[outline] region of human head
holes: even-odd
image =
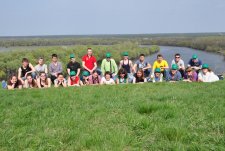
[[[32,83],[33,81],[31,74],[28,74],[26,78],[28,82],[28,83]]]
[[[70,54],[70,60],[73,62],[75,62],[75,55],[74,54]]]
[[[176,64],[173,64],[171,69],[171,73],[174,75],[177,71],[178,67]]]
[[[105,73],[105,78],[106,80],[110,80],[111,76],[110,72],[108,71],[106,72]]]
[[[127,78],[127,73],[125,69],[123,68],[121,68],[120,70],[119,68],[118,75],[120,78]]]
[[[27,58],[23,58],[22,60],[22,64],[25,68],[26,67],[29,65],[29,60]]]
[[[207,64],[203,64],[202,66],[202,70],[203,74],[207,74],[205,73],[212,71],[209,69],[209,65]]]
[[[180,60],[181,56],[178,52],[176,55],[175,53],[175,61],[178,62]]]
[[[157,55],[157,60],[159,63],[162,62],[163,58],[164,57],[160,54]]]
[[[71,79],[75,79],[76,77],[76,72],[74,71],[70,71],[70,77]]]
[[[92,75],[94,78],[98,78],[98,74],[97,70],[94,70],[92,74]]]
[[[142,69],[139,69],[136,74],[136,77],[139,78],[144,78],[144,73]]]
[[[155,77],[159,77],[161,73],[161,69],[160,68],[156,68],[154,73],[155,75]]]
[[[92,48],[88,48],[87,51],[88,56],[92,56]]]
[[[191,67],[187,67],[185,70],[185,71],[187,75],[187,76],[191,76],[192,74],[193,69]]]
[[[90,75],[88,71],[83,71],[82,75],[84,79],[85,78],[86,78]]]
[[[193,62],[197,62],[198,60],[198,56],[195,54],[192,55],[192,60]]]
[[[62,73],[58,73],[57,77],[58,81],[63,81],[64,79],[64,77]]]
[[[106,59],[109,61],[111,58],[111,54],[112,53],[108,52],[106,54]]]
[[[52,54],[52,60],[53,62],[57,62],[58,60],[58,58],[57,54]]]
[[[18,79],[17,80],[17,75],[16,74],[12,74],[10,77],[11,83],[15,84],[16,83]]]
[[[128,52],[123,52],[123,56],[124,60],[126,60],[130,57],[129,56]]]
[[[41,65],[43,65],[44,64],[44,60],[41,56],[38,60],[38,64]]]
[[[140,54],[139,57],[139,59],[142,63],[144,61],[145,57],[145,55],[144,54]]]
[[[39,75],[41,80],[44,81],[47,79],[46,73],[44,72],[40,72],[40,74]]]

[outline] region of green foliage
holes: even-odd
[[[225,81],[221,81],[214,83],[154,83],[105,86],[89,86],[77,88],[53,88],[41,90],[37,89],[16,90],[10,91],[0,89],[0,137],[0,150],[100,150],[184,150],[225,150],[225,104],[224,100],[225,96]]]
[[[13,71],[15,72],[21,65],[21,61],[24,57],[28,58],[30,62],[34,65],[36,65],[38,57],[42,57],[45,59],[45,63],[48,64],[51,62],[51,55],[55,52],[58,56],[60,61],[63,63],[64,67],[64,71],[66,71],[66,65],[69,61],[69,54],[74,53],[76,57],[77,61],[81,63],[81,57],[87,53],[87,48],[90,47],[93,49],[93,53],[96,58],[97,58],[97,62],[100,63],[105,56],[106,52],[111,52],[112,56],[116,61],[118,64],[122,57],[122,52],[126,51],[130,53],[129,54],[130,59],[134,59],[138,57],[140,53],[143,53],[147,55],[157,52],[159,47],[155,46],[151,48],[140,48],[139,45],[131,42],[126,42],[122,44],[111,45],[107,46],[88,45],[88,46],[84,45],[68,46],[59,46],[45,47],[37,48],[33,50],[15,50],[8,52],[1,52],[0,55],[1,55],[0,62],[0,71],[7,73],[8,70]],[[0,75],[0,79],[4,78],[5,76]]]

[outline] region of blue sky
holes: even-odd
[[[225,0],[0,0],[0,36],[18,36],[41,35],[68,35],[105,34],[132,34],[155,33],[177,33],[210,32],[225,32]]]

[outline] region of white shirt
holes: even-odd
[[[212,72],[208,72],[205,74],[204,74],[201,72],[203,71],[199,72],[198,77],[198,79],[203,81],[204,82],[214,82],[219,80],[218,76],[216,75]]]
[[[111,80],[106,80],[104,76],[101,80],[101,84],[108,84],[106,85],[111,84],[115,84],[114,80],[111,78],[109,79]]]

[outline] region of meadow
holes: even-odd
[[[182,82],[176,83],[153,83],[106,86],[89,86],[77,88],[72,87],[66,88],[34,89],[12,90],[14,91],[0,90],[0,150],[10,150],[14,151],[19,150],[114,150],[178,150],[225,150],[225,81],[221,81],[214,83],[186,83]]]

